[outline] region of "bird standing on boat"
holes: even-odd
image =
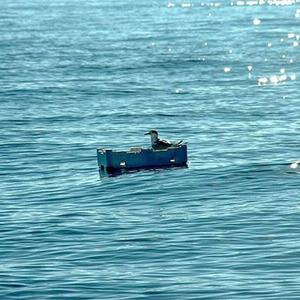
[[[158,132],[155,130],[151,130],[148,132],[144,134],[146,135],[150,135],[151,137],[151,145],[154,150],[161,150],[166,149],[170,147],[175,147],[181,145],[183,141],[181,140],[177,142],[172,142],[165,140],[160,140],[158,137]]]

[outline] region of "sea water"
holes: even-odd
[[[300,209],[299,168],[290,168],[289,163],[300,159],[300,92],[299,87],[300,65],[300,5],[298,0],[282,1],[183,1],[125,0],[115,1],[51,0],[0,0],[0,240],[0,299],[300,299]],[[183,139],[188,143],[189,168],[143,171],[112,177],[99,174],[96,159],[96,148],[124,149],[149,146],[149,137],[142,134],[153,128],[158,130],[161,137],[173,140]]]

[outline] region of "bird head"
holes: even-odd
[[[148,131],[150,132],[145,133],[145,135],[152,135],[150,136],[156,135],[157,137],[158,133],[157,131],[152,129],[153,130]]]
[[[145,135],[150,135],[151,137],[151,143],[152,145],[158,141],[158,133],[157,131],[152,129],[153,130],[148,131],[150,132],[145,133]]]

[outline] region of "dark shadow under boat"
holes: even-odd
[[[144,168],[124,169],[103,169],[99,168],[99,174],[101,180],[101,178],[110,177],[117,177],[117,176],[133,174],[143,172],[156,172],[166,170],[175,170],[186,169],[188,168],[188,164],[186,162],[185,164],[178,166],[164,166],[148,168]]]

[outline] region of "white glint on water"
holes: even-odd
[[[224,72],[227,73],[231,72],[231,67],[224,67]]]
[[[257,26],[261,24],[261,20],[259,18],[255,18],[253,21],[253,24]]]
[[[193,6],[191,3],[182,3],[181,6],[183,8],[189,8]]]
[[[167,5],[168,8],[172,8],[176,6],[175,5],[174,3],[169,2]]]
[[[283,84],[287,81],[289,80],[293,81],[296,80],[296,74],[293,73],[289,75],[285,74],[285,69],[281,69],[280,72],[282,74],[278,75],[273,75],[268,78],[269,77],[264,77],[258,78],[258,80],[257,82],[259,86],[263,85],[272,84],[274,85]]]
[[[270,77],[270,82],[273,84],[278,84],[279,80],[279,78],[275,75],[274,75]]]
[[[299,166],[300,161],[298,160],[290,164],[290,168],[293,169],[297,169]]]
[[[255,1],[248,1],[245,3],[249,6],[254,6],[259,4],[258,0],[253,0]]]
[[[280,82],[286,81],[287,79],[287,75],[283,74],[284,75],[280,75],[278,78]]]
[[[262,77],[258,79],[258,84],[259,86],[264,85],[266,85],[269,81],[267,77]]]
[[[240,6],[257,6],[261,5],[261,6],[265,5],[274,6],[290,6],[300,2],[298,1],[300,0],[250,0],[246,1],[241,1],[231,2],[230,5],[233,6],[233,5]],[[297,13],[296,14],[297,16]]]

